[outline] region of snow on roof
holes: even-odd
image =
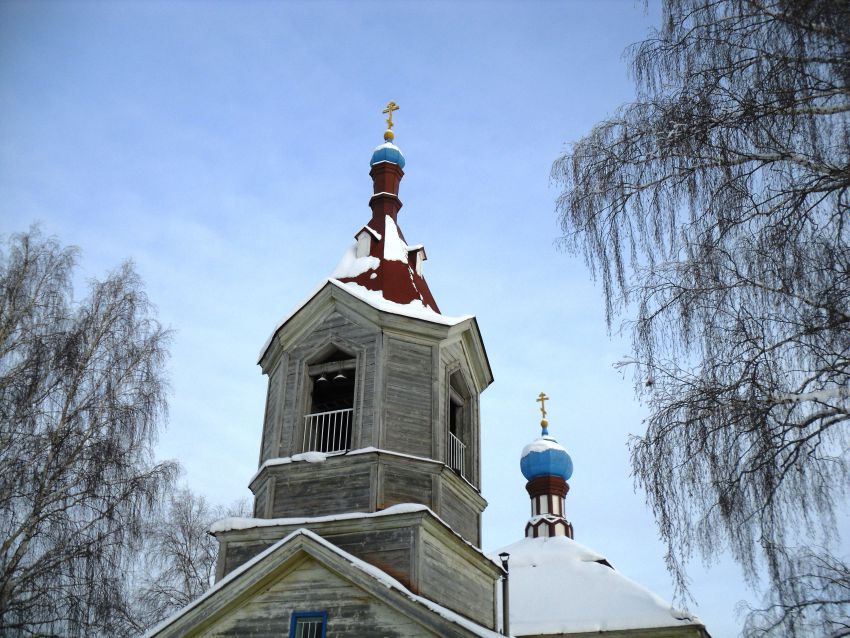
[[[342,278],[355,277],[370,270],[376,269],[380,265],[380,261],[377,257],[370,256],[356,257],[356,243],[347,249],[343,255],[332,273],[331,277],[338,279]]]
[[[522,450],[521,457],[524,457],[532,452],[543,452],[550,449],[560,451],[566,452],[565,448],[558,443],[552,436],[543,436],[526,445]]]
[[[398,228],[392,217],[386,214],[385,224],[384,251],[384,259],[407,263],[408,257],[408,245],[401,239]]]
[[[397,591],[411,600],[424,606],[445,619],[466,629],[476,635],[486,638],[500,638],[500,634],[485,628],[462,616],[423,597],[413,594],[398,581],[379,569],[348,553],[307,529],[301,528],[288,535],[231,572],[194,601],[144,634],[143,638],[149,638],[193,609],[278,549],[298,536],[304,536],[327,548],[348,562],[357,569],[365,573],[389,588]]]
[[[388,313],[400,315],[449,326],[456,325],[473,317],[473,315],[465,315],[453,317],[440,314],[426,307],[420,300],[416,299],[407,304],[396,303],[385,299],[380,292],[371,290],[352,282],[342,282],[335,279],[328,279],[331,283],[345,290],[359,299],[367,303],[374,308]]]
[[[608,566],[598,562],[605,558],[567,537],[525,538],[489,555],[495,557],[502,552],[509,552],[510,620],[511,632],[516,635],[529,635],[590,632],[703,624],[694,615],[675,609],[651,592]]]
[[[475,315],[464,315],[452,317],[440,314],[428,308],[419,300],[414,300],[408,304],[402,304],[386,300],[379,292],[370,290],[353,282],[343,282],[333,277],[322,281],[311,294],[298,303],[291,312],[284,316],[278,323],[265,342],[258,355],[258,360],[261,360],[278,331],[314,297],[329,283],[363,301],[378,310],[393,314],[419,319],[433,323],[449,326],[453,326],[473,318]]]
[[[372,235],[372,237],[379,241],[382,239],[382,235],[368,225],[363,226],[361,230],[355,235],[355,237],[359,236],[361,233],[365,231]]]

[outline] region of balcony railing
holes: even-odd
[[[305,430],[303,452],[316,451],[328,453],[345,451],[349,449],[351,444],[351,427],[353,408],[305,415]]]
[[[448,466],[459,473],[462,477],[466,478],[465,465],[465,453],[466,447],[453,433],[449,432],[448,443]]]

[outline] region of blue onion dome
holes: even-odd
[[[370,161],[370,166],[383,161],[388,161],[396,164],[403,169],[405,165],[405,159],[400,149],[391,142],[388,141],[375,148]]]
[[[552,437],[547,434],[525,446],[523,450],[520,464],[523,475],[528,480],[544,476],[558,476],[567,481],[571,476],[573,471],[573,465],[571,457],[561,445]]]

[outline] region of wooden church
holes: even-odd
[[[200,598],[146,634],[151,637],[218,636],[317,638],[444,636],[583,636],[603,632],[612,636],[708,636],[698,619],[676,610],[615,571],[604,558],[575,543],[563,510],[572,460],[546,431],[523,451],[522,464],[533,506],[525,538],[490,557],[481,551],[481,515],[487,504],[481,493],[480,395],[494,380],[475,317],[442,315],[423,276],[424,246],[408,244],[398,226],[400,186],[405,160],[392,135],[394,103],[389,103],[385,143],[375,148],[370,161],[374,192],[369,202],[372,214],[329,280],[277,327],[262,351],[259,363],[269,382],[258,470],[249,483],[254,496],[254,518],[221,520],[212,529],[220,544],[215,585]]]

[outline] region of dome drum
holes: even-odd
[[[561,536],[573,539],[573,528],[571,524],[563,518],[549,517],[541,517],[536,520],[527,522],[525,533],[527,538],[548,538]]]
[[[540,476],[529,481],[526,485],[526,490],[531,498],[547,494],[556,495],[561,498],[565,498],[569,491],[569,483],[559,476],[551,475],[545,476]]]

